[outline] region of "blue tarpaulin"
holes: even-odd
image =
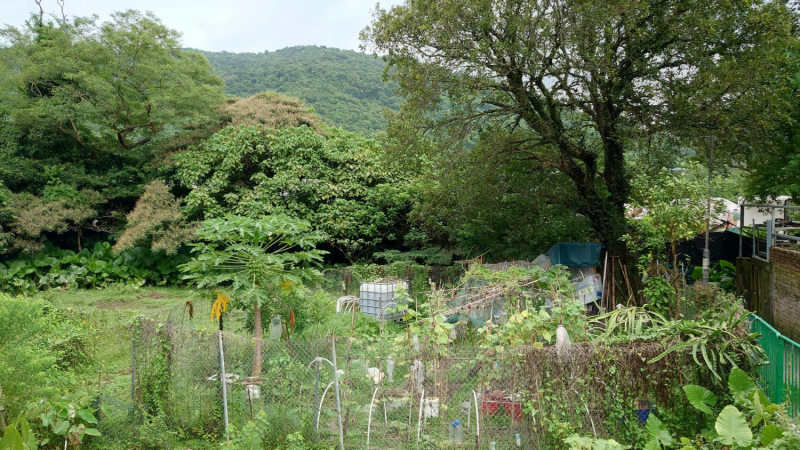
[[[561,265],[571,267],[597,267],[600,263],[600,259],[602,244],[595,242],[559,242],[549,249],[546,254],[550,258],[552,265]]]

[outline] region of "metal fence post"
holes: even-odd
[[[770,248],[772,244],[772,236],[774,228],[774,223],[772,220],[768,220],[766,224],[766,261],[769,262]],[[773,211],[774,213],[774,208]]]
[[[784,385],[786,381],[784,377],[784,355],[786,344],[784,341],[785,338],[776,330],[776,336],[775,343],[777,344],[772,356],[770,356],[770,364],[772,364],[774,359],[774,365],[773,369],[775,373],[774,395],[775,399],[774,403],[782,403],[784,400],[783,395]]]
[[[740,204],[740,208],[739,231],[739,257],[743,257],[743,234],[745,223],[746,225],[745,218],[745,211],[744,204]]]
[[[220,377],[222,384],[223,404],[224,420],[226,439],[227,442],[230,443],[230,437],[228,431],[229,422],[228,419],[227,390],[227,380],[225,372],[224,350],[223,347],[222,331],[218,331],[219,341],[219,346],[220,368],[221,372]]]
[[[315,442],[317,442],[319,433],[318,430],[319,423],[318,421],[318,417],[315,413],[316,413],[316,409],[320,402],[319,397],[320,394],[319,389],[320,364],[319,361],[316,365],[315,391],[315,398],[312,413],[314,413],[314,421],[315,432],[314,436]]]
[[[135,329],[137,325],[135,324],[131,341],[131,402],[135,404],[137,403],[136,400],[136,367],[135,363],[136,357],[136,345],[141,336],[141,321],[138,325],[140,327],[139,334],[138,332],[139,337],[137,340],[137,333]]]
[[[332,349],[332,362],[334,373],[334,379],[336,399],[336,404],[338,417],[339,435],[340,450],[344,450],[343,437],[343,427],[341,415],[340,395],[339,384],[337,361],[336,355],[335,340],[335,336],[331,333]]]

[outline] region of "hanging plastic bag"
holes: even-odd
[[[277,340],[281,339],[282,331],[282,323],[281,316],[280,315],[273,317],[271,324],[270,331],[270,339]]]
[[[555,344],[558,356],[564,356],[568,354],[570,350],[571,346],[571,342],[567,331],[565,327],[560,323],[557,328],[556,335],[556,342]]]

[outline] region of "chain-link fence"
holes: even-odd
[[[254,370],[256,344],[252,336],[225,331],[222,339],[225,363],[225,384],[229,424],[239,429],[263,411],[269,426],[260,431],[267,446],[282,445],[287,435],[300,432],[307,441],[338,448],[340,434],[346,448],[407,448],[419,445],[432,449],[451,444],[451,431],[469,448],[499,448],[548,448],[574,433],[599,436],[630,436],[641,432],[650,410],[684,408],[671,400],[670,391],[691,380],[712,388],[697,367],[677,353],[650,365],[646,361],[664,350],[658,343],[616,348],[591,344],[576,344],[567,355],[558,355],[554,348],[513,347],[499,351],[478,347],[468,339],[446,346],[423,346],[418,350],[404,340],[402,345],[378,338],[333,337],[265,339],[261,346],[261,369]],[[192,330],[187,326],[141,322],[137,344],[135,394],[144,412],[163,407],[170,427],[189,433],[224,436],[222,379],[219,361],[219,332]],[[338,407],[334,368],[338,374]]]
[[[475,331],[479,324],[455,314],[454,342],[434,345],[435,337],[408,339],[407,329],[388,322],[352,333],[358,314],[352,310],[337,314],[348,324],[347,332],[291,333],[285,320],[270,340],[269,319],[264,322],[264,340],[258,344],[246,327],[248,314],[239,310],[226,313],[225,332],[216,331],[220,323],[209,321],[210,301],[198,306],[176,305],[165,322],[139,320],[134,328],[131,358],[131,391],[133,402],[145,417],[163,417],[165,427],[191,436],[224,439],[226,415],[232,430],[240,429],[256,418],[266,448],[284,445],[287,436],[299,432],[306,440],[322,447],[347,448],[447,448],[456,440],[471,448],[551,448],[575,433],[587,436],[622,437],[631,443],[644,436],[644,423],[651,411],[668,410],[667,417],[678,418],[676,429],[699,419],[695,411],[672,395],[682,384],[693,383],[717,390],[710,377],[678,351],[649,365],[665,349],[658,343],[610,345],[574,344],[567,354],[558,354],[555,348],[538,346],[482,347]],[[525,289],[499,290],[464,284],[454,287],[458,271],[411,268],[406,277],[410,291],[423,295],[434,283],[438,286],[435,309],[444,311],[449,307],[474,313],[481,308],[496,312],[496,303],[491,295],[507,296]],[[318,286],[332,296],[358,293],[359,282],[403,275],[384,269],[367,274],[344,270],[327,271],[328,285]],[[219,360],[224,354],[224,370]]]

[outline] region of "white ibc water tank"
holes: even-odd
[[[409,285],[404,281],[397,281],[393,282],[380,282],[362,283],[360,286],[360,310],[366,314],[384,320],[395,320],[403,315],[395,312],[386,311],[397,304],[394,300],[395,295],[395,291],[401,287],[407,290]]]

